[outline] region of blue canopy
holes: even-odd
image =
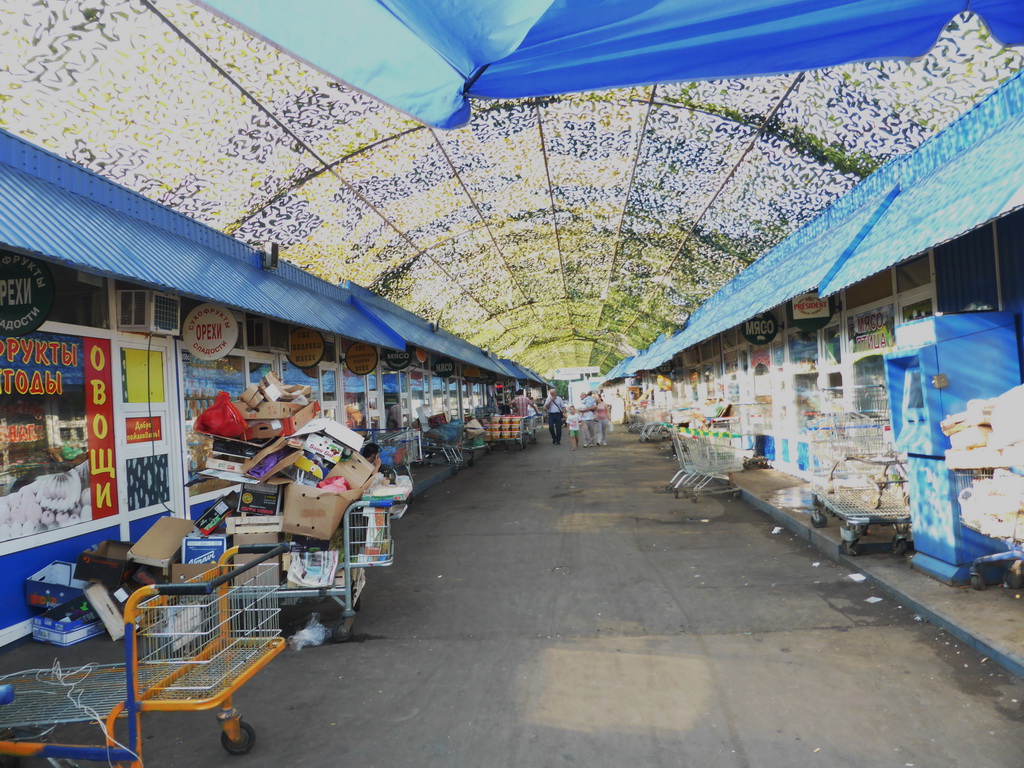
[[[1024,0],[733,0],[727,3],[690,0],[432,0],[306,0],[301,4],[247,0],[204,0],[203,5],[323,71],[431,125],[449,129],[468,121],[470,97],[504,99],[686,80],[730,78],[806,70],[871,59],[916,57],[928,51],[952,16],[968,10],[981,15],[997,39],[1008,45],[1024,44]]]

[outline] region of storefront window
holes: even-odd
[[[311,390],[310,401],[317,400],[321,400],[320,391],[320,382],[317,368],[302,370],[286,360],[282,364],[282,382],[289,385],[310,386]]]
[[[840,365],[842,360],[840,327],[837,323],[826,328],[822,331],[824,354],[824,365],[830,367]]]
[[[871,412],[887,409],[887,401],[883,402],[885,390],[884,359],[882,355],[869,355],[861,358],[855,362],[853,367],[854,377],[854,391],[852,401],[852,406],[856,411]]]
[[[789,343],[790,363],[794,370],[804,373],[816,371],[818,359],[817,331],[807,331],[795,330],[791,332]]]
[[[741,399],[740,390],[738,353],[734,352],[725,353],[724,362],[724,378],[725,390],[724,392],[725,400],[730,403],[739,403]]]
[[[344,372],[344,424],[351,429],[362,429],[366,427],[366,382],[364,377],[353,373],[346,368]]]
[[[376,429],[380,427],[380,421],[381,417],[379,411],[380,391],[377,384],[378,378],[376,372],[366,375],[366,384],[367,400],[365,414],[365,426]]]
[[[405,373],[386,373],[382,375],[385,414],[385,425],[387,429],[397,429],[408,425],[408,418],[403,412],[401,402],[405,387]]]
[[[410,374],[410,392],[412,411],[411,418],[414,420],[419,418],[418,409],[426,406],[426,397],[424,375],[423,371],[412,371]]]
[[[271,362],[252,361],[248,362],[249,374],[248,384],[259,384],[263,377],[270,373],[274,372],[273,364]],[[245,386],[241,388],[244,390]]]
[[[431,410],[434,415],[440,414],[445,412],[445,387],[444,380],[434,375],[431,379]]]
[[[448,381],[448,392],[449,414],[451,419],[458,419],[460,416],[459,383],[455,378]]]
[[[333,366],[325,370],[321,371],[321,389],[324,402],[335,402],[338,400],[337,377],[336,369]]]
[[[821,393],[818,386],[818,377],[816,373],[799,373],[794,375],[794,391],[797,423],[797,427],[802,430],[817,422],[822,412],[822,406]]]
[[[106,340],[38,332],[15,338],[0,338],[0,472],[0,542],[117,514],[118,509],[115,473],[110,346]],[[90,451],[103,459],[90,466]]]
[[[192,429],[195,419],[212,404],[218,392],[224,391],[235,397],[245,389],[245,364],[243,358],[238,356],[229,356],[216,360],[199,360],[183,350],[182,356],[185,420],[185,437],[187,449],[188,476],[206,467],[206,460],[212,448],[212,438],[197,434]],[[217,480],[210,480],[189,486],[189,496],[195,496],[226,488],[230,484]]]

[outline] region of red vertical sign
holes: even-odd
[[[113,402],[110,345],[108,340],[84,338],[85,365],[86,412],[93,519],[97,519],[116,515],[118,511],[118,502],[114,451],[115,441],[114,437]]]

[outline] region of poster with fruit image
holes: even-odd
[[[117,510],[116,471],[114,459],[113,400],[109,341],[37,332],[23,337],[0,338],[0,541],[7,541],[115,514]]]

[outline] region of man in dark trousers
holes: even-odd
[[[563,399],[559,396],[554,388],[550,388],[548,396],[543,407],[543,411],[547,414],[550,434],[554,445],[560,444],[565,407]]]

